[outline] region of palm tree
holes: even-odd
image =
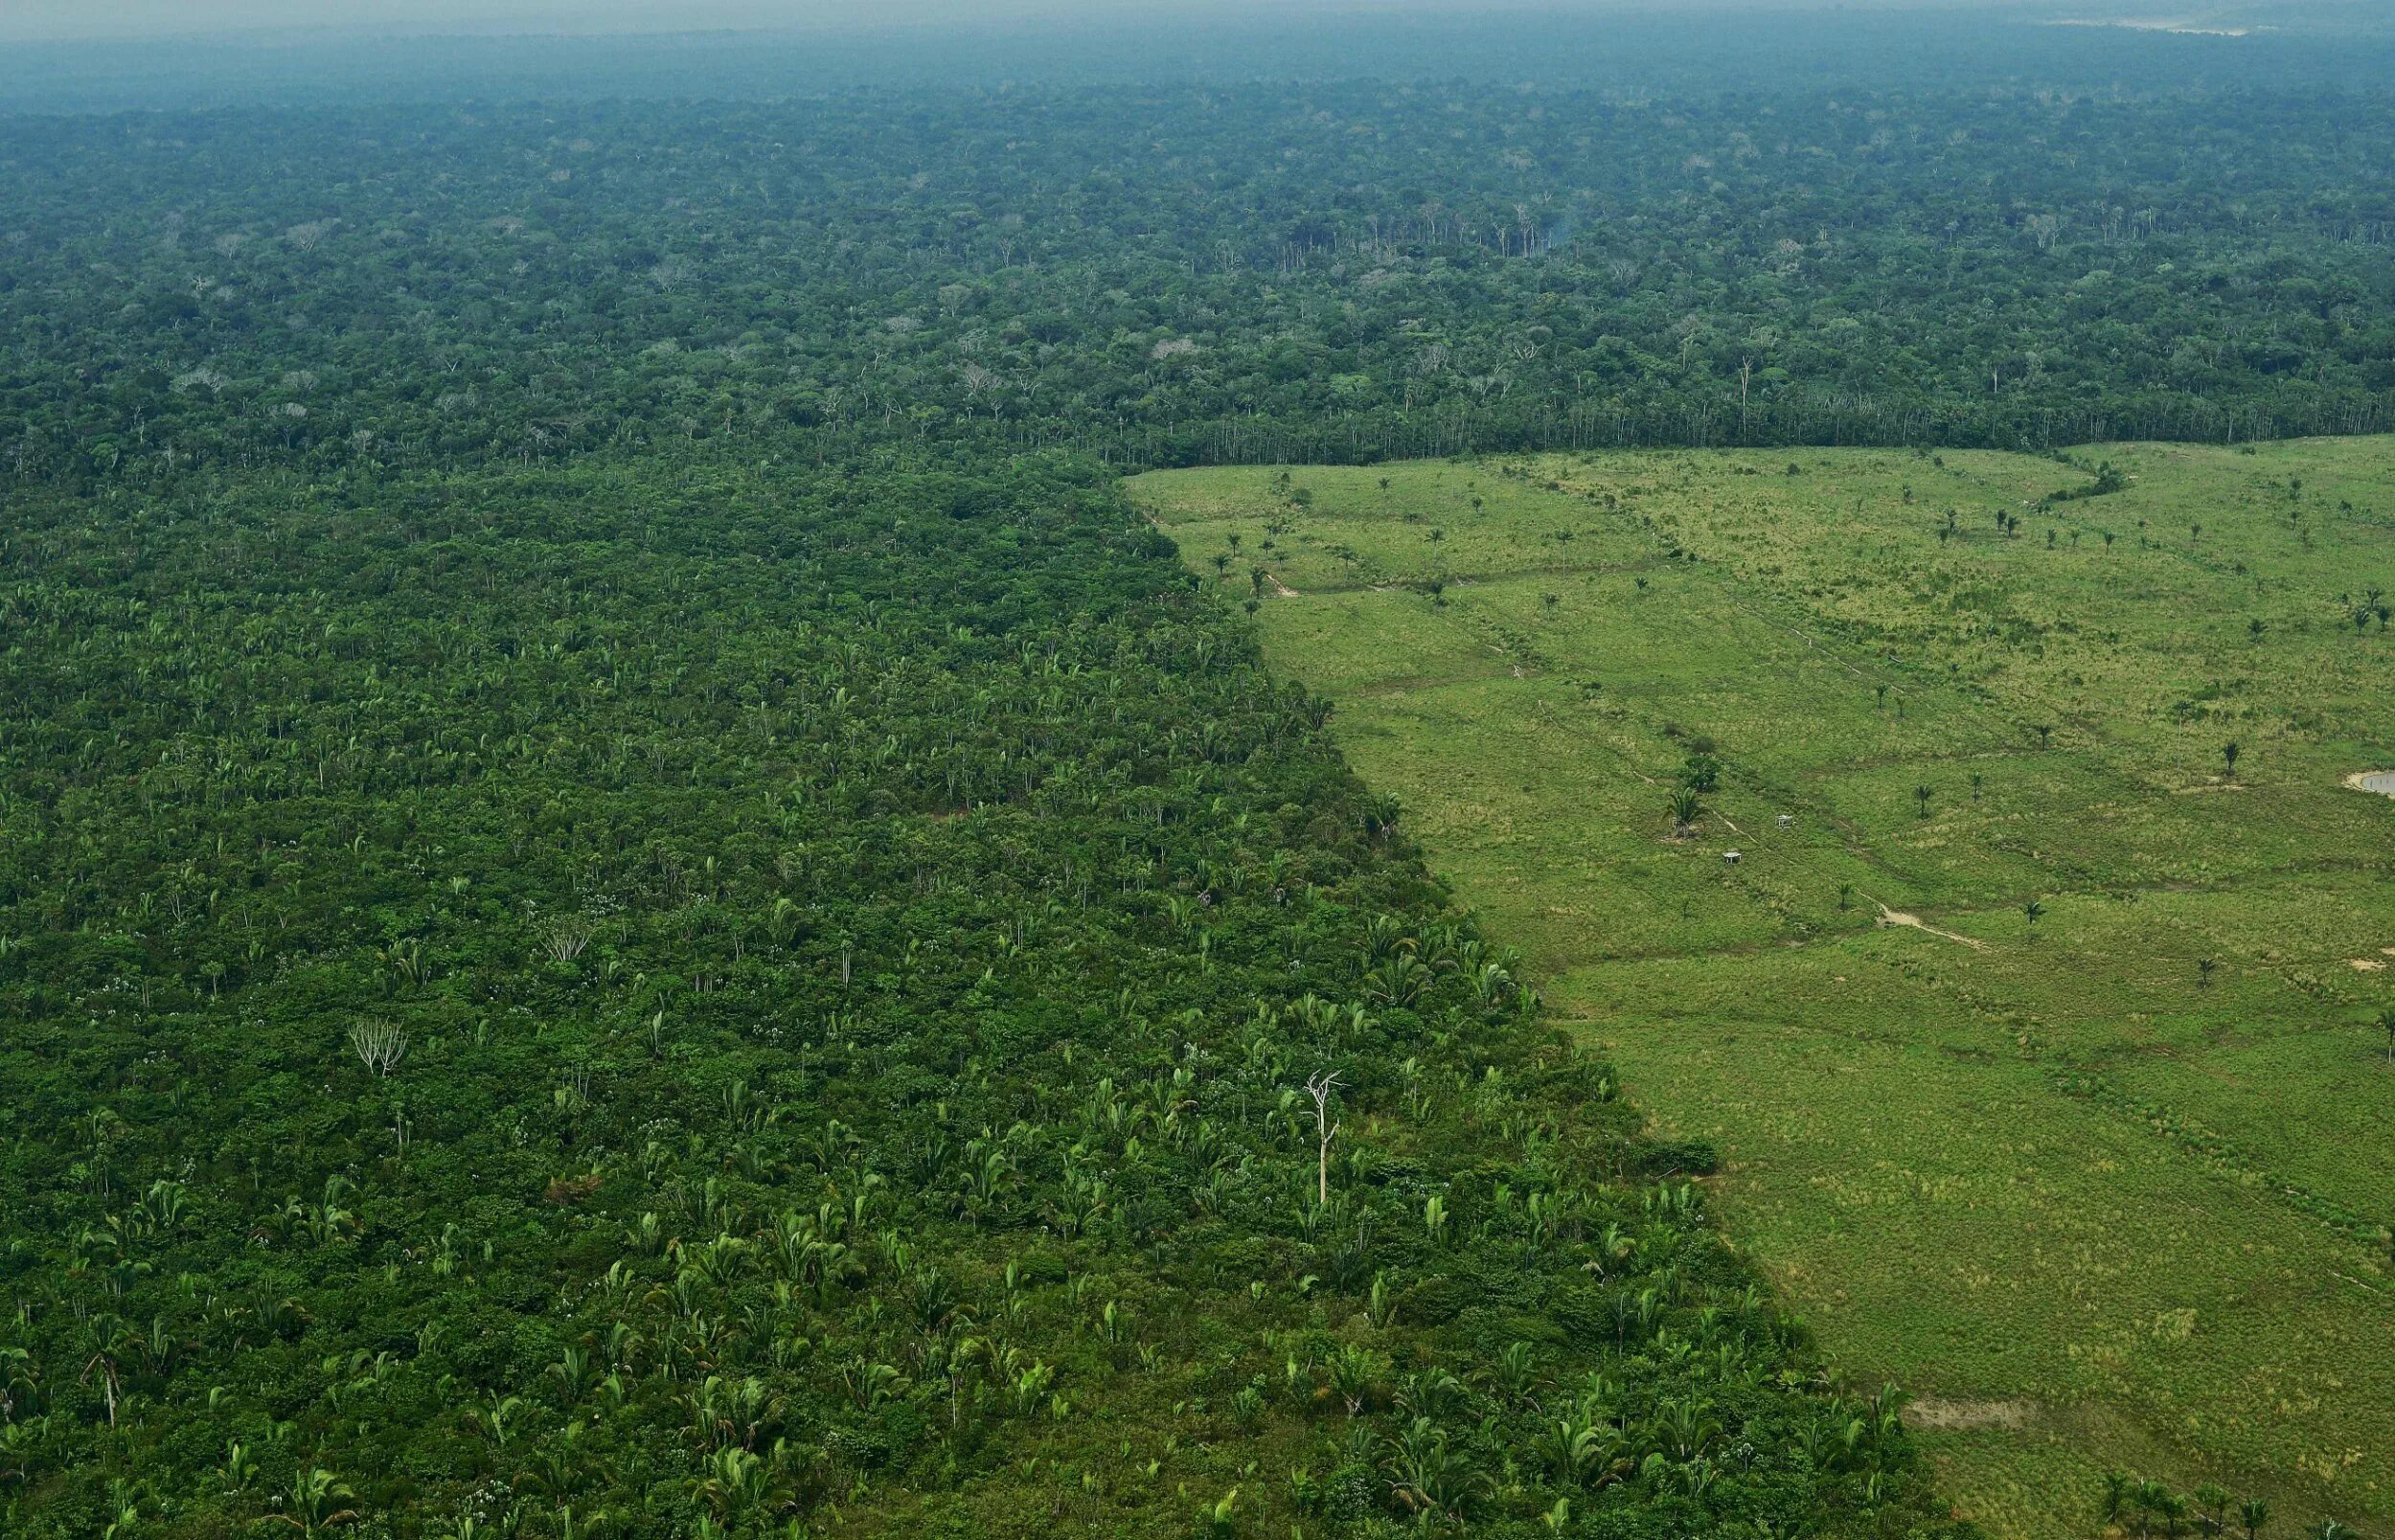
[[[312,1467],[295,1476],[289,1511],[273,1517],[307,1533],[358,1521],[359,1513],[349,1505],[355,1501],[355,1493],[331,1472]]]
[[[2150,1480],[2139,1480],[2131,1492],[2131,1502],[2139,1514],[2139,1534],[2141,1539],[2150,1534],[2154,1519],[2169,1501],[2169,1493],[2160,1482]]]
[[[2036,898],[2031,898],[2022,904],[2022,914],[2033,937],[2035,933],[2034,927],[2045,911],[2042,902]]]
[[[1684,786],[1674,791],[1670,797],[1669,808],[1674,824],[1674,831],[1676,836],[1686,837],[1702,811],[1698,793],[1692,788]]]
[[[2378,1019],[2378,1026],[2386,1032],[2388,1040],[2387,1058],[2390,1063],[2395,1063],[2395,1006],[2381,1010]]]
[[[2268,1502],[2258,1497],[2243,1501],[2238,1509],[2238,1520],[2246,1534],[2247,1540],[2259,1540],[2260,1532],[2270,1520],[2270,1510]]]
[[[2193,1497],[2199,1508],[2198,1525],[2206,1535],[2218,1535],[2224,1529],[2230,1497],[2226,1490],[2216,1483],[2203,1483],[2195,1488]]]
[[[1919,818],[1926,820],[1929,814],[1929,805],[1935,794],[1934,788],[1927,784],[1919,784],[1912,790],[1917,804]]]
[[[2233,780],[2236,772],[2236,765],[2242,752],[2241,745],[2235,740],[2231,740],[2224,744],[2222,750],[2225,764],[2227,779]]]
[[[2128,1506],[2131,1490],[2131,1480],[2126,1474],[2116,1470],[2106,1471],[2103,1477],[2104,1492],[2101,1507],[2103,1520],[2108,1527],[2118,1521],[2124,1508]]]

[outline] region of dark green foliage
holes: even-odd
[[[1657,1180],[1680,1177],[1713,1175],[1720,1167],[1720,1156],[1717,1148],[1708,1141],[1697,1140],[1652,1141],[1638,1149],[1633,1170],[1641,1177]]]
[[[1363,458],[1484,448],[1673,443],[1884,442],[2041,447],[2108,438],[2229,438],[2386,428],[2395,382],[2395,283],[2384,257],[2395,116],[2383,94],[2171,89],[2147,96],[1801,88],[1632,103],[1607,92],[1350,85],[865,94],[779,105],[650,103],[0,121],[0,154],[14,196],[0,286],[1,475],[47,481],[151,480],[189,464],[431,466],[721,439],[749,453],[814,460],[858,442],[901,439],[962,456],[1068,443],[1141,464]]]

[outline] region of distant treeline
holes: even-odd
[[[865,93],[804,103],[322,110],[10,121],[0,134],[15,212],[0,238],[0,476],[72,486],[148,482],[193,466],[410,467],[564,459],[599,447],[709,439],[784,460],[904,442],[958,457],[1063,444],[1137,464],[1365,458],[1556,445],[1926,442],[2031,448],[2112,436],[2222,440],[2387,429],[2395,397],[2395,96],[2182,91],[2147,99],[2024,91],[1763,92],[1683,100],[1513,88],[1343,86]]]

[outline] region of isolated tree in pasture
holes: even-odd
[[[2224,762],[2226,779],[2235,779],[2237,764],[2242,753],[2241,744],[2235,740],[2231,740],[2224,745],[2222,752]]]
[[[1671,794],[1668,804],[1675,835],[1683,838],[1691,833],[1702,811],[1699,796],[1694,789],[1684,786],[1676,790]]]
[[[1930,804],[1935,795],[1934,788],[1925,783],[1916,785],[1913,789],[1913,796],[1917,804],[1917,814],[1920,819],[1925,820],[1929,816]]]
[[[2268,1502],[2260,1498],[2248,1498],[2239,1505],[2237,1517],[2247,1540],[2259,1540],[2260,1533],[2269,1522],[2271,1514]]]
[[[2021,911],[2030,933],[2034,937],[2036,924],[2045,912],[2045,907],[2040,899],[2032,898],[2022,904]]]

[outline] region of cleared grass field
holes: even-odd
[[[1198,572],[1250,600],[1272,663],[1336,702],[1339,738],[1365,780],[1393,794],[1457,896],[1530,957],[1555,1008],[1608,1045],[1658,1124],[1722,1148],[1731,1234],[1777,1276],[1851,1375],[1904,1382],[1959,1507],[2004,1536],[2094,1535],[2105,1468],[2269,1498],[2286,1535],[2327,1514],[2378,1530],[2395,1517],[2395,1069],[2381,1014],[2395,1005],[2395,801],[2347,787],[2354,773],[2395,766],[2395,651],[2381,588],[2395,590],[2395,441],[2344,439],[2232,449],[2111,444],[2052,458],[1882,451],[1674,452],[1147,475],[1131,487]],[[1696,754],[1720,761],[1690,831],[1676,832],[1670,800]]]

